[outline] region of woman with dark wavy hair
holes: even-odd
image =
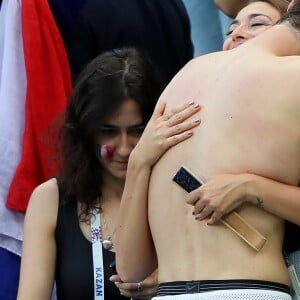
[[[114,264],[115,258],[115,237],[118,221],[119,206],[124,185],[129,157],[140,138],[147,124],[141,143],[147,143],[148,157],[157,160],[170,147],[192,136],[192,128],[198,125],[201,121],[188,119],[201,108],[192,102],[186,103],[175,108],[171,115],[163,115],[165,104],[160,104],[154,109],[163,86],[150,62],[132,47],[107,52],[99,56],[89,63],[80,75],[71,95],[62,132],[62,145],[63,163],[61,171],[57,178],[51,179],[37,187],[31,197],[25,219],[24,239],[18,300],[50,299],[54,281],[57,287],[57,296],[59,300],[123,299],[127,297],[140,298],[149,297],[155,293],[157,285],[157,276],[155,272],[141,283],[123,283],[115,272]]]

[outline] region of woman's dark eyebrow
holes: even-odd
[[[250,14],[248,17],[248,19],[252,19],[258,16],[263,16],[267,18],[271,21],[272,21],[271,17],[268,16],[268,15],[260,13],[252,13],[254,14]]]
[[[117,126],[106,124],[101,124],[100,127],[103,128],[108,129],[112,129],[119,128]]]
[[[145,124],[143,123],[138,123],[140,124],[136,124],[128,127],[130,129],[134,128],[145,127]]]
[[[108,129],[118,129],[121,127],[113,125],[109,124],[101,124],[101,128]],[[127,127],[129,129],[140,127],[145,127],[145,124],[143,123],[137,123],[139,124],[135,124]]]

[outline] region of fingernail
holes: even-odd
[[[195,118],[194,123],[198,124],[196,123],[200,123],[200,119],[196,119]]]
[[[192,131],[188,131],[186,134],[189,136],[190,136],[194,133]]]
[[[194,108],[199,108],[200,106],[198,103],[194,105]]]
[[[193,105],[195,103],[192,99],[192,101],[188,102],[189,105]]]

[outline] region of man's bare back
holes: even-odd
[[[167,109],[171,110],[173,106],[188,98],[199,102],[202,108],[199,114],[203,124],[195,130],[195,135],[190,139],[169,150],[153,168],[149,190],[149,222],[158,258],[160,282],[184,280],[221,279],[260,279],[289,284],[289,278],[282,254],[283,220],[251,204],[241,206],[238,211],[243,217],[266,237],[267,241],[261,251],[256,252],[232,232],[220,223],[210,226],[205,221],[199,222],[192,217],[192,207],[185,203],[186,192],[172,182],[172,178],[181,165],[185,166],[205,182],[214,175],[225,173],[252,173],[293,185],[298,185],[300,177],[300,158],[299,154],[300,144],[300,101],[299,76],[300,58],[288,56],[286,45],[277,48],[271,43],[263,43],[257,38],[255,42],[249,42],[233,51],[218,53],[194,59],[175,77],[160,98],[167,101]],[[280,25],[268,33],[271,39],[273,35],[282,33],[288,41],[296,38],[285,26]]]
[[[225,299],[230,293],[229,299],[290,299],[288,271],[282,254],[284,219],[298,222],[299,203],[297,197],[290,201],[285,197],[278,198],[265,193],[265,207],[259,207],[256,193],[248,189],[243,199],[231,195],[235,200],[208,194],[210,183],[218,177],[243,175],[250,177],[260,176],[264,183],[273,180],[296,187],[300,180],[300,158],[298,153],[300,145],[300,91],[299,87],[300,77],[300,5],[296,5],[281,20],[281,22],[254,39],[231,51],[212,54],[194,59],[179,72],[164,91],[160,99],[167,102],[165,115],[160,116],[155,111],[153,122],[149,122],[151,130],[157,117],[172,125],[177,118],[179,134],[185,128],[176,105],[190,99],[203,107],[193,118],[200,118],[202,123],[190,133],[191,138],[170,148],[169,143],[181,139],[182,135],[167,136],[154,146],[147,141],[152,139],[147,127],[139,143],[130,156],[124,192],[122,197],[120,223],[117,238],[117,270],[122,280],[141,281],[158,266],[159,287],[156,299],[173,299],[173,295],[179,299]],[[219,222],[212,222],[213,216],[220,215],[215,220],[234,209],[267,239],[261,250],[255,251],[232,231]],[[171,179],[181,166],[185,167],[205,183],[202,187],[189,195]],[[221,181],[209,193],[220,194],[218,190],[231,188],[234,194],[234,181],[224,188]],[[209,218],[195,221],[192,212]],[[196,202],[195,207],[189,205]],[[208,213],[202,214],[208,208]]]

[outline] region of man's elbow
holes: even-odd
[[[214,2],[215,6],[225,14],[231,18],[235,18],[237,14],[247,3],[247,1],[245,0],[214,0]]]

